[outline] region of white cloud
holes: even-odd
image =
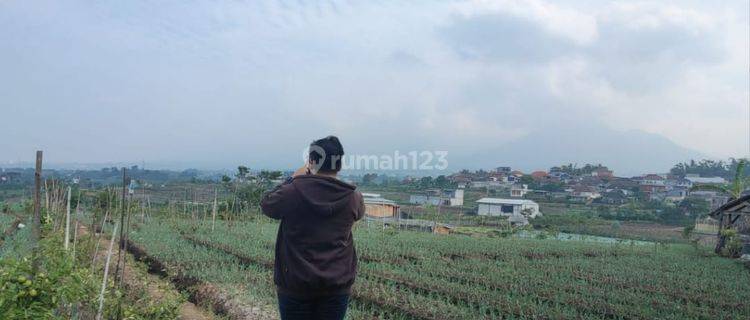
[[[0,136],[13,136],[16,142],[0,153],[0,161],[21,158],[38,146],[54,150],[60,160],[189,159],[236,162],[255,156],[276,157],[291,149],[296,160],[298,149],[314,136],[338,132],[360,148],[380,149],[443,145],[460,150],[504,143],[559,122],[591,122],[625,130],[641,130],[662,134],[682,145],[717,156],[747,155],[749,69],[747,2],[628,1],[606,2],[507,0],[495,1],[415,2],[366,2],[290,3],[267,1],[193,3],[138,1],[112,3],[4,2],[0,6],[0,113],[13,114],[17,120],[0,129]],[[37,120],[45,125],[38,131],[24,124]],[[70,145],[69,141],[90,141],[85,145]]]

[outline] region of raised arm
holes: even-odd
[[[273,219],[277,219],[278,220],[283,219],[284,215],[296,208],[297,203],[297,199],[295,195],[295,190],[292,184],[292,178],[289,178],[284,182],[265,194],[260,203],[263,214]]]
[[[364,204],[363,197],[360,192],[355,192],[357,193],[356,198],[355,221],[357,221],[363,218],[365,214],[365,208]]]

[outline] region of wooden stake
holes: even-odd
[[[78,224],[79,222],[77,218],[75,220],[74,234],[73,237],[72,259],[74,262],[75,260],[76,248],[77,238],[77,234]]]
[[[34,214],[32,224],[32,277],[36,275],[39,267],[38,252],[38,243],[41,235],[40,222],[40,212],[41,208],[40,197],[42,167],[42,159],[43,155],[42,151],[37,151],[36,154],[35,179],[34,200]]]

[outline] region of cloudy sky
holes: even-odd
[[[748,1],[501,1],[113,1],[0,1],[0,163],[32,160],[34,150],[42,148],[51,162],[139,162],[217,167],[246,163],[254,167],[280,167],[299,162],[302,149],[313,138],[333,133],[339,135],[350,153],[391,152],[395,150],[448,150],[454,154],[469,154],[483,148],[510,143],[531,134],[582,126],[658,134],[685,148],[716,158],[745,156],[749,153],[750,91],[750,26]]]

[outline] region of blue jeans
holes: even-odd
[[[341,295],[329,296],[307,299],[298,299],[279,293],[278,296],[278,301],[281,320],[340,320],[344,319],[348,305],[349,295]]]

